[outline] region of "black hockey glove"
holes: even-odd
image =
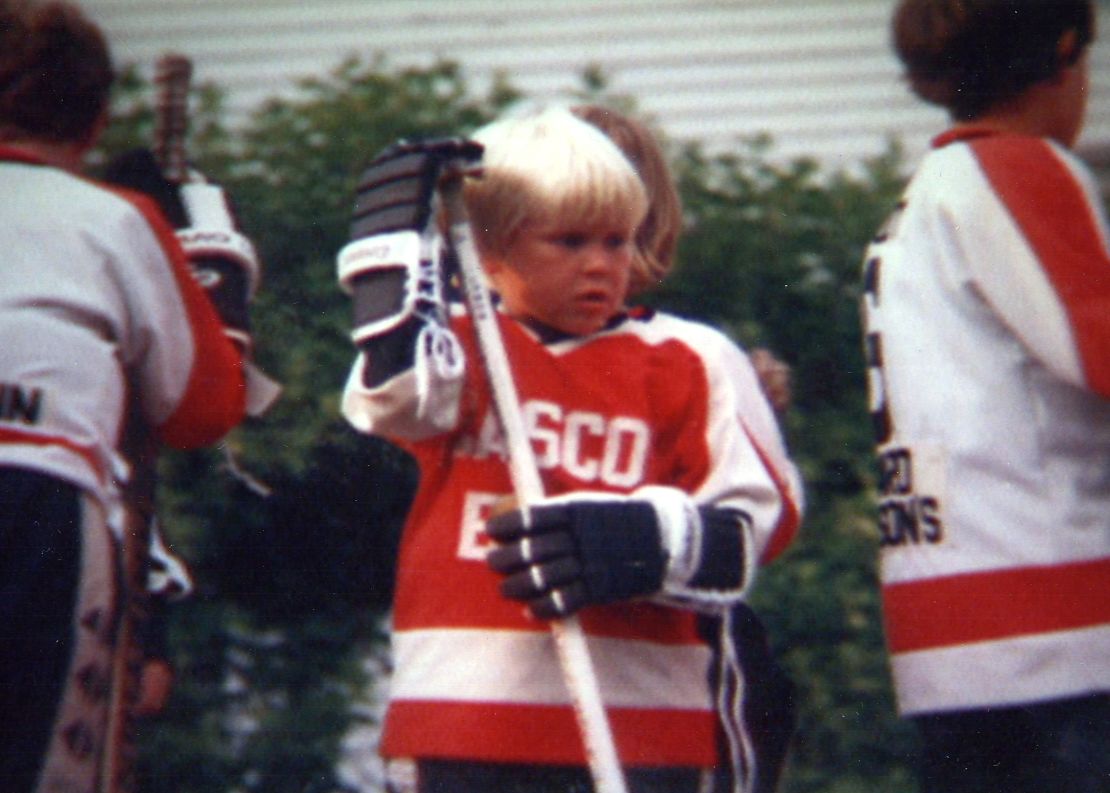
[[[226,333],[246,354],[252,346],[248,307],[260,281],[260,267],[253,245],[239,230],[223,189],[199,178],[181,185],[174,184],[165,178],[152,152],[146,149],[136,149],[118,156],[106,167],[104,181],[142,192],[154,199],[175,229],[197,281],[205,290],[224,324]]]
[[[416,141],[402,140],[388,147],[378,154],[360,177],[350,232],[351,241],[395,231],[423,232],[432,219],[433,201],[440,178],[448,167],[470,168],[480,162],[483,151],[481,144],[459,138],[436,138]]]
[[[505,577],[500,586],[503,596],[526,603],[534,616],[543,619],[561,618],[585,607],[658,594],[681,605],[714,611],[741,598],[747,578],[744,551],[744,525],[735,511],[710,507],[698,508],[681,490],[651,485],[627,496],[605,493],[575,493],[502,514],[486,523],[486,531],[497,544],[486,559],[491,568]]]
[[[368,362],[363,372],[363,384],[372,388],[413,366],[416,357],[424,354],[436,361],[437,366],[453,369],[461,359],[461,350],[450,335],[427,328],[446,326],[446,311],[443,296],[445,281],[442,244],[435,228],[434,208],[438,181],[448,168],[469,168],[480,162],[482,146],[456,137],[421,141],[402,141],[382,151],[364,172],[358,184],[350,232],[351,242],[338,254],[338,275],[341,286],[353,296],[353,341],[366,353]]]
[[[434,207],[437,184],[447,168],[469,168],[482,159],[482,145],[454,137],[424,141],[395,143],[378,155],[362,175],[356,192],[350,242],[339,254],[339,280],[344,290],[352,295],[354,316],[353,342],[367,355],[362,382],[372,388],[410,368],[421,354],[443,372],[457,372],[462,366],[462,352],[452,334],[436,330],[446,327],[446,310],[443,297],[445,285],[442,243],[435,230]]]

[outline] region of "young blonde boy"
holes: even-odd
[[[722,613],[745,595],[757,559],[792,536],[798,511],[797,479],[747,360],[724,336],[702,325],[624,307],[632,270],[632,237],[648,206],[643,185],[624,156],[601,132],[564,110],[553,109],[494,122],[466,142],[450,141],[402,146],[383,153],[365,178],[352,229],[355,240],[339,254],[340,279],[354,296],[358,356],[344,395],[343,412],[359,430],[383,435],[415,454],[422,479],[402,540],[394,615],[395,673],[381,747],[386,758],[416,758],[418,791],[569,791],[590,789],[584,752],[546,621],[576,612],[587,635],[617,746],[632,791],[697,791],[716,760],[715,721],[706,674],[711,653],[696,631],[694,610]],[[442,165],[476,156],[481,146],[481,176],[467,178],[464,194],[485,271],[500,301],[499,320],[548,499],[521,509],[488,520],[489,508],[512,491],[502,440],[467,316],[446,317],[430,201]]]

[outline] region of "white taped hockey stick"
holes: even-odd
[[[458,258],[466,304],[475,329],[479,348],[508,450],[511,478],[518,503],[525,506],[544,498],[543,485],[521,413],[519,399],[491,297],[485,283],[462,196],[462,175],[449,175],[439,187],[449,223],[449,235]],[[574,704],[596,793],[625,793],[626,787],[585,635],[576,616],[550,622],[564,679]]]

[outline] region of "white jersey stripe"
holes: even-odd
[[[391,684],[391,698],[482,703],[511,702],[519,704],[570,705],[550,634],[518,631],[467,629],[430,629],[395,632],[393,639],[396,672]],[[595,658],[606,706],[664,709],[710,709],[705,681],[711,652],[705,645],[647,646],[645,642],[590,636],[591,655]]]

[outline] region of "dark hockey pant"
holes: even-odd
[[[99,504],[73,485],[36,472],[0,467],[0,785],[4,793],[93,792],[104,748],[116,587],[113,545]]]

